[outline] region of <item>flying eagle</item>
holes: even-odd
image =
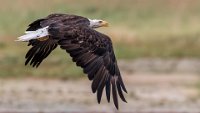
[[[29,62],[32,67],[38,67],[45,58],[59,45],[61,49],[63,49],[68,53],[69,53],[72,58],[73,62],[75,62],[77,66],[83,67],[83,72],[88,75],[89,80],[93,80],[91,87],[93,92],[93,93],[97,93],[97,99],[98,103],[100,103],[104,87],[106,92],[107,101],[110,102],[110,94],[112,90],[113,103],[118,110],[118,94],[122,101],[126,102],[124,97],[123,92],[127,92],[124,84],[118,67],[111,40],[109,37],[93,29],[108,26],[108,24],[106,21],[95,19],[89,19],[81,16],[65,14],[52,14],[44,18],[39,19],[30,24],[28,28],[25,32],[25,35],[18,37],[18,41],[28,42],[28,46],[32,46],[25,56],[26,59],[25,64],[26,66]]]

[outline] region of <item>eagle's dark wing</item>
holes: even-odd
[[[28,52],[27,53],[25,58],[26,58],[25,66],[26,65],[30,62],[30,66],[31,65],[34,67],[38,67],[43,60],[57,47],[57,41],[52,39],[54,39],[57,37],[47,36],[50,38],[46,40],[38,40],[36,39],[30,40],[28,46],[32,46]],[[60,22],[66,24],[73,24],[74,21],[72,20],[81,21],[85,20],[85,18],[75,19],[80,17],[77,17],[79,16],[64,14],[52,14],[44,18],[36,20],[37,21],[32,22],[29,26],[26,31],[35,31],[39,29],[50,25],[54,23],[58,23]]]
[[[31,23],[26,31],[34,31],[40,28],[42,28],[50,25],[56,23],[61,23],[67,25],[73,25],[78,23],[79,24],[84,24],[88,25],[89,24],[89,20],[87,18],[75,15],[63,14],[56,13],[54,14],[48,15],[47,17],[40,19],[37,20]]]
[[[123,91],[127,93],[127,91],[122,80],[120,72],[117,63],[110,38],[107,36],[87,27],[75,26],[65,26],[61,24],[55,24],[51,26],[49,26],[49,34],[55,37],[60,37],[60,39],[58,43],[62,49],[66,50],[69,53],[73,60],[77,65],[82,67],[84,72],[88,75],[89,80],[93,80],[92,85],[91,85],[93,93],[97,93],[97,99],[99,103],[100,103],[104,87],[105,87],[107,99],[109,103],[110,99],[110,93],[112,88],[113,101],[117,109],[118,107],[118,94],[123,101],[126,102],[125,97],[124,99]]]
[[[27,65],[30,61],[30,65],[32,65],[34,67],[38,67],[43,60],[57,47],[57,42],[51,39],[48,39],[44,41],[34,40],[30,40],[28,46],[32,45],[32,46],[27,53],[25,57],[26,59],[25,65]]]
[[[39,41],[41,40],[34,39],[30,40],[28,44],[28,46],[32,46],[27,53],[25,57],[26,59],[25,65],[27,65],[30,61],[30,65],[32,65],[34,67],[38,67],[45,58],[57,47],[57,41],[52,39],[50,35],[47,40]],[[39,19],[30,24],[27,30],[25,31],[34,31],[43,27],[46,27],[47,25],[41,23],[46,21],[48,20],[44,18],[45,19]],[[50,24],[51,22],[48,21]]]
[[[62,19],[67,16],[69,15],[66,14],[52,14],[44,18],[38,19],[33,22],[30,24],[29,25],[26,31],[34,31],[43,27],[45,27],[51,24],[61,20]]]

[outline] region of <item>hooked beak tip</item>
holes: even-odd
[[[101,24],[102,27],[109,27],[109,23],[107,21],[103,21]]]

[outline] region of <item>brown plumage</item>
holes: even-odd
[[[63,14],[52,14],[45,18],[37,20],[29,25],[27,31],[34,31],[44,27],[49,26],[48,30],[49,34],[48,39],[42,40],[34,39],[30,40],[28,45],[32,46],[30,50],[26,53],[26,60],[25,64],[27,65],[29,63],[34,67],[38,67],[41,63],[58,45],[64,50],[69,53],[72,58],[73,62],[75,62],[77,66],[83,67],[83,72],[88,75],[89,80],[93,80],[91,87],[93,92],[93,93],[97,93],[97,99],[100,104],[103,91],[104,87],[105,89],[108,102],[110,102],[110,94],[112,90],[112,95],[114,103],[118,110],[118,94],[125,103],[126,101],[124,97],[123,92],[127,92],[123,82],[121,76],[117,63],[113,49],[112,43],[109,37],[89,27],[90,21],[86,18],[80,16]]]

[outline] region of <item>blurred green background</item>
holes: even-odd
[[[113,41],[116,55],[118,59],[134,59],[146,57],[151,58],[157,58],[157,57],[165,59],[172,58],[199,58],[200,54],[199,50],[200,46],[200,0],[86,0],[20,0],[1,0],[0,9],[0,77],[53,77],[66,79],[71,78],[76,78],[82,76],[83,74],[81,69],[76,67],[69,56],[63,51],[58,48],[44,61],[38,69],[32,68],[30,66],[26,67],[24,65],[25,58],[24,57],[27,51],[31,47],[26,47],[26,43],[18,42],[13,41],[18,37],[23,34],[28,24],[35,20],[46,16],[51,13],[66,13],[75,14],[94,19],[102,19],[107,21],[111,24],[109,28],[101,28],[97,30],[110,36]]]

